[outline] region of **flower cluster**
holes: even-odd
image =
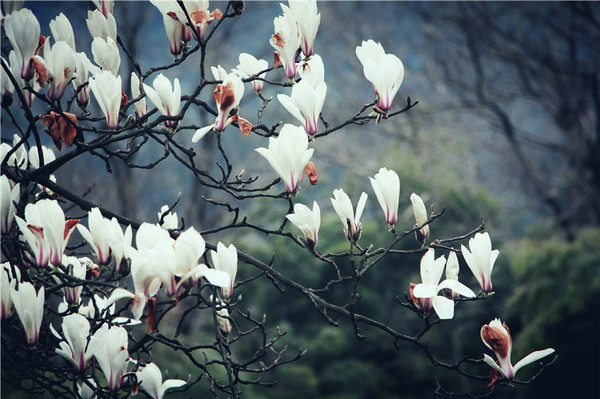
[[[315,41],[321,20],[316,0],[290,1],[273,20],[274,33],[267,42],[275,49],[273,63],[241,52],[236,67],[211,66],[212,79],[204,74],[207,43],[221,22],[240,13],[241,2],[230,2],[224,14],[218,9],[210,11],[208,0],[150,0],[162,18],[174,64],[145,71],[134,61],[128,89],[123,87],[122,64],[133,60],[118,34],[113,1],[93,1],[97,9],[89,10],[85,22],[92,41],[87,51],[76,52],[76,37],[69,19],[61,13],[49,23],[50,37],[41,36],[42,27],[31,10],[15,6],[4,18],[4,28],[11,47],[6,64],[11,73],[2,72],[2,107],[9,109],[15,90],[31,124],[43,125],[62,157],[43,145],[33,127],[1,143],[0,220],[2,239],[1,318],[17,331],[20,345],[33,352],[40,343],[51,346],[50,356],[73,372],[72,385],[81,397],[104,396],[126,389],[135,394],[138,388],[155,398],[162,398],[169,389],[196,384],[190,379],[163,379],[163,372],[148,348],[156,342],[181,350],[178,337],[184,318],[194,310],[210,309],[215,345],[224,360],[205,360],[213,365],[224,365],[232,380],[259,369],[244,368],[254,362],[266,370],[280,362],[280,352],[271,366],[262,365],[265,349],[273,349],[281,334],[267,344],[264,323],[243,312],[229,312],[242,297],[238,288],[256,278],[238,279],[238,261],[256,266],[278,286],[286,284],[307,297],[326,317],[330,308],[350,317],[359,336],[353,301],[344,307],[331,304],[319,294],[353,278],[353,300],[358,300],[357,283],[375,262],[369,257],[399,253],[396,244],[414,231],[420,258],[420,283],[409,283],[411,301],[403,304],[425,319],[428,325],[453,318],[459,302],[486,298],[493,293],[492,272],[500,251],[493,248],[489,234],[476,232],[446,242],[470,239],[458,250],[439,243],[431,226],[437,215],[427,213],[428,194],[409,196],[415,222],[407,223],[408,200],[403,213],[399,173],[385,167],[373,170],[368,182],[380,208],[368,209],[368,194],[360,189],[350,197],[342,188],[335,188],[329,201],[312,200],[312,208],[298,201],[305,173],[312,186],[319,182],[313,156],[322,137],[358,120],[357,116],[333,129],[323,116],[328,87],[326,83],[326,58],[316,53]],[[197,230],[165,204],[154,221],[135,221],[81,198],[74,198],[57,184],[52,172],[83,152],[102,158],[110,171],[113,162],[125,160],[127,167],[152,168],[171,155],[192,172],[198,183],[239,200],[262,197],[285,201],[288,211],[279,213],[279,229],[264,228],[238,217],[240,208],[225,204],[236,219],[215,229]],[[251,227],[267,235],[280,235],[307,249],[311,256],[334,266],[338,276],[323,289],[306,288],[226,242],[228,229]],[[355,53],[376,95],[370,105],[375,112],[359,122],[388,118],[404,77],[404,63],[372,39],[355,47]],[[259,178],[234,177],[221,137],[230,125],[237,126],[245,136],[264,141],[253,151],[264,158],[279,178],[261,189],[247,188]],[[493,369],[493,379],[513,380],[520,367],[554,353],[551,348],[531,353],[513,366],[511,362],[512,339],[506,325],[496,319],[481,328],[481,338],[497,357],[484,356],[483,361]],[[222,179],[196,167],[195,151],[182,143],[196,143],[212,131],[227,166],[218,163]],[[323,212],[341,221],[349,252],[325,255],[318,251],[328,243],[318,242]],[[253,361],[231,367],[234,358],[224,343],[239,339],[261,330],[264,342]],[[170,71],[197,51],[202,53],[197,92],[182,96],[188,85]],[[372,249],[373,245],[364,246],[363,222],[379,214],[378,233],[393,240],[388,248]],[[167,313],[189,297],[197,302],[182,315],[173,340],[162,332]],[[262,112],[273,98],[299,125],[277,121],[269,129],[262,121]],[[143,166],[132,161],[147,141],[164,146],[164,157]],[[255,124],[242,117],[244,94],[248,92],[263,102]],[[200,106],[212,115],[207,127],[182,123],[192,106]],[[469,267],[480,288],[479,295],[458,279],[461,262]],[[48,108],[43,115],[31,117],[32,102],[41,96]],[[353,275],[344,275],[335,260],[350,258]],[[257,327],[245,331],[238,328],[235,320],[240,315]],[[89,116],[90,96],[94,98],[104,117]],[[297,239],[286,230],[289,221],[303,234]],[[265,83],[282,91],[266,99]],[[142,339],[131,327],[146,324]],[[219,389],[223,385],[209,374],[209,382]],[[196,363],[192,353],[205,343],[184,352]],[[81,114],[68,113],[75,101]],[[69,100],[64,99],[68,87],[73,90]],[[222,205],[218,200],[204,197],[207,202]],[[222,233],[211,243],[204,239]],[[234,385],[221,390],[236,393]],[[279,187],[279,193],[267,193],[273,187]],[[396,230],[404,224],[408,231]]]

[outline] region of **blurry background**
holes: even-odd
[[[347,250],[341,227],[328,199],[335,188],[342,188],[355,200],[363,190],[369,194],[361,244],[385,245],[389,237],[368,180],[381,166],[397,170],[401,180],[400,219],[396,227],[404,231],[414,224],[409,195],[416,191],[436,211],[446,206],[446,213],[431,226],[431,240],[459,235],[475,228],[483,217],[494,247],[501,251],[493,273],[495,295],[484,302],[459,304],[455,317],[427,336],[446,362],[454,362],[465,356],[480,359],[487,350],[479,338],[479,327],[497,317],[507,322],[513,336],[513,363],[533,350],[554,347],[560,358],[531,385],[509,391],[508,398],[595,397],[600,357],[600,25],[600,4],[595,2],[516,3],[394,2],[330,2],[318,2],[322,20],[314,49],[324,60],[328,90],[322,116],[333,126],[348,119],[375,96],[354,51],[363,39],[379,41],[388,53],[396,54],[405,64],[405,78],[392,110],[403,108],[408,96],[419,106],[398,117],[360,127],[349,126],[313,143],[320,183],[314,187],[304,184],[296,200],[308,205],[317,199],[323,216],[318,248],[326,253]],[[241,308],[267,315],[267,326],[289,332],[283,340],[291,353],[299,349],[309,350],[302,360],[280,368],[269,377],[278,383],[272,390],[249,387],[243,393],[246,398],[419,398],[432,395],[431,366],[419,349],[401,343],[397,351],[389,338],[365,327],[366,341],[358,343],[348,325],[332,328],[303,299],[290,292],[280,294],[266,279],[241,288]],[[175,211],[198,230],[207,230],[232,218],[225,209],[206,204],[201,195],[219,199],[218,194],[206,192],[170,158],[151,170],[131,170],[115,162],[110,175],[101,161],[87,158],[74,161],[56,175],[59,182],[90,199],[135,219],[155,222],[160,205],[174,202],[180,191],[183,198]],[[216,33],[207,50],[207,65],[221,65],[228,70],[237,66],[241,51],[272,62],[273,50],[268,41],[273,32],[273,18],[282,13],[277,2],[250,2],[241,17],[227,20]],[[394,298],[407,292],[409,282],[419,281],[419,256],[387,259],[363,281],[358,311],[371,314],[406,333],[416,333],[423,324],[417,316],[402,309]],[[119,35],[144,70],[172,62],[159,11],[147,2],[119,2],[114,6]],[[205,235],[206,240],[231,242],[260,259],[269,260],[277,247],[276,266],[300,281],[320,287],[331,271],[285,240],[267,238],[250,230]],[[235,170],[245,170],[245,176],[260,176],[258,185],[276,177],[264,159],[250,149],[267,145],[267,140],[256,136],[246,138],[230,127],[223,137]],[[39,19],[44,36],[50,34],[48,22],[63,11],[76,31],[77,50],[90,53],[91,38],[85,24],[88,2],[26,2]],[[279,225],[288,205],[257,200],[241,203],[244,214],[257,223]],[[179,77],[184,95],[199,82],[197,54],[187,59],[186,66],[164,72],[169,78]],[[219,161],[211,134],[195,145],[199,163],[211,169]],[[297,123],[274,99],[263,114],[264,123]],[[439,378],[451,388],[481,394],[483,386],[450,373]],[[260,103],[248,85],[239,114],[253,123]],[[190,372],[184,363],[173,357],[168,373],[183,378]],[[190,111],[185,124],[209,125],[213,117]],[[159,157],[163,149],[149,147],[139,155],[140,164]],[[123,52],[120,73],[128,89],[130,64]],[[13,131],[8,120],[2,119],[2,140],[12,140]],[[477,284],[463,263],[460,278],[473,289]],[[177,132],[181,142],[191,147],[192,130]],[[262,95],[269,97],[290,89],[266,86]],[[521,380],[533,375],[535,364],[518,372]],[[268,80],[283,81],[280,70],[267,74]],[[199,97],[213,105],[211,92],[206,89]],[[240,264],[240,279],[253,275]],[[190,325],[190,340],[203,332]],[[417,243],[404,239],[404,248],[416,248]],[[252,351],[252,347],[231,347],[234,352]],[[211,7],[225,9],[226,3],[211,2]],[[38,101],[33,112],[45,112]],[[89,109],[98,112],[94,98]]]

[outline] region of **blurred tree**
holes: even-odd
[[[509,144],[510,154],[499,154],[504,158],[516,161],[506,163],[511,174],[521,187],[537,200],[531,202],[533,206],[542,205],[568,239],[574,239],[576,226],[600,224],[600,71],[600,4],[593,2],[558,2],[549,4],[525,3],[515,7],[513,3],[479,2],[475,3],[454,3],[434,8],[428,4],[417,4],[414,8],[423,19],[429,46],[424,47],[434,59],[445,80],[463,105],[475,111],[476,116],[488,122],[494,133],[503,136]]]

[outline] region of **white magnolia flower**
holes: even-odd
[[[67,274],[78,279],[83,280],[85,279],[87,270],[87,264],[74,256],[63,256],[62,264],[67,270]],[[83,285],[69,286],[75,284],[71,281],[67,280],[70,284],[62,288],[65,300],[67,304],[72,304],[79,305],[81,298],[81,293],[83,289]],[[61,279],[55,276],[55,278],[59,284]],[[82,258],[83,260],[88,258]]]
[[[81,86],[88,82],[89,74],[88,65],[92,64],[91,63],[84,52],[80,52],[75,54],[76,58],[76,64],[77,72],[75,77],[72,81],[72,84],[76,90]],[[79,91],[77,95],[77,102],[80,106],[84,107],[88,105],[89,99],[89,90],[88,85],[84,85]]]
[[[475,293],[457,280],[447,279],[440,283],[440,279],[444,268],[445,260],[444,256],[435,259],[435,252],[433,248],[430,248],[421,259],[420,268],[422,283],[416,284],[413,288],[412,293],[414,297],[419,299],[419,302],[426,314],[434,310],[441,319],[449,319],[453,318],[454,312],[454,300],[438,295],[438,292],[444,289],[450,289],[454,292],[466,297],[475,297]]]
[[[13,305],[12,296],[12,292],[15,288],[17,283],[20,279],[20,272],[18,268],[14,266],[14,276],[10,263],[6,262],[0,265],[2,269],[0,294],[1,298],[1,318],[2,320],[10,318],[13,314],[12,303]]]
[[[294,213],[286,215],[286,218],[292,222],[297,228],[301,230],[305,237],[305,244],[311,249],[315,247],[318,241],[318,232],[320,227],[321,217],[320,209],[316,201],[314,201],[312,210],[305,205],[298,203],[294,204]]]
[[[218,242],[216,251],[211,250],[210,254],[214,269],[220,271],[227,273],[229,276],[229,284],[222,288],[223,297],[228,298],[232,295],[235,279],[237,272],[237,267],[238,260],[236,247],[231,243],[227,248],[222,242]]]
[[[110,220],[110,224],[105,227],[112,232],[107,235],[108,243],[115,261],[116,269],[123,275],[129,274],[129,260],[125,253],[127,251],[131,248],[132,238],[132,230],[130,225],[126,227],[125,231],[123,231],[119,223],[115,217]]]
[[[251,131],[242,129],[242,121],[248,124],[250,123],[242,119],[236,112],[233,116],[229,116],[235,108],[238,107],[244,93],[244,87],[242,79],[236,73],[231,73],[224,79],[222,84],[217,85],[213,93],[218,109],[218,114],[214,124],[198,129],[192,138],[192,142],[197,142],[209,132],[213,130],[220,132],[224,131],[232,122],[237,121],[240,123],[240,128],[245,135],[249,135]],[[215,72],[220,75],[223,72]],[[251,124],[248,129],[251,129]]]
[[[177,292],[183,287],[185,289],[191,289],[199,281],[201,277],[205,277],[210,284],[220,287],[229,287],[230,283],[230,275],[225,272],[209,268],[204,264],[199,263],[200,259],[205,251],[205,241],[195,229],[191,227],[179,235],[174,244],[176,263],[175,273],[180,279],[177,285]]]
[[[5,174],[0,177],[0,201],[1,207],[0,212],[1,234],[4,235],[8,233],[11,227],[15,215],[16,209],[15,204],[19,202],[20,196],[20,183],[11,188],[11,182]]]
[[[15,60],[18,64],[20,69],[18,76],[27,82],[34,77],[34,71],[32,61],[39,43],[40,29],[40,25],[37,19],[31,10],[24,8],[13,12],[4,18],[4,26],[7,37],[12,46],[15,56]]]
[[[107,123],[109,129],[117,129],[119,125],[119,115],[121,100],[122,81],[120,76],[115,76],[110,72],[105,70],[89,79],[89,85],[106,119]]]
[[[414,216],[415,214],[416,225],[415,227],[421,226],[428,221],[427,211],[423,201],[420,196],[412,192],[410,198],[412,205]],[[425,225],[416,232],[418,241],[422,242],[429,237],[430,232],[429,225]]]
[[[303,124],[308,134],[312,136],[317,133],[319,117],[323,106],[327,91],[327,86],[325,82],[321,82],[314,88],[310,82],[303,80],[293,86],[291,96],[278,93],[277,98],[282,105],[299,121]]]
[[[261,147],[254,150],[265,158],[283,181],[286,187],[286,191],[291,194],[295,194],[298,191],[300,182],[302,181],[304,168],[312,156],[314,149],[308,149],[308,138],[303,127],[286,124],[281,130],[278,138],[270,137],[268,149]]]
[[[67,43],[73,51],[76,51],[74,35],[73,29],[71,24],[68,18],[61,12],[56,18],[50,21],[49,26],[53,37],[56,42],[63,41]]]
[[[300,45],[303,54],[307,57],[313,56],[313,44],[318,31],[321,16],[318,12],[316,0],[297,1],[291,0],[288,3],[290,7],[280,4],[285,16],[291,15],[298,24],[302,38]]]
[[[214,21],[222,18],[223,14],[218,8],[211,12],[209,10],[209,0],[183,0],[185,6],[192,22],[195,27],[200,40],[205,40],[206,31],[210,23]],[[187,23],[187,18],[182,22]]]
[[[43,285],[36,294],[35,288],[30,282],[20,282],[16,289],[11,287],[11,296],[15,310],[25,330],[26,336],[26,340],[29,345],[34,345],[38,342],[40,330],[44,312],[45,292]]]
[[[111,224],[110,220],[103,217],[98,207],[94,207],[88,213],[88,223],[89,229],[81,224],[78,225],[77,228],[82,237],[87,241],[92,248],[94,255],[100,265],[108,265],[111,261],[111,249],[109,243],[109,237],[112,232]]]
[[[116,21],[112,13],[103,14],[103,12],[99,10],[94,10],[92,11],[88,11],[88,15],[86,22],[88,29],[93,38],[99,37],[105,40],[109,38],[113,39],[115,42],[117,38],[117,28]]]
[[[133,99],[137,98],[141,96],[140,85],[140,80],[136,72],[132,72],[130,81],[131,83],[131,91]],[[136,117],[140,118],[145,115],[148,111],[147,103],[145,96],[138,101],[134,103]]]
[[[157,277],[162,283],[167,296],[173,296],[176,291],[176,282],[175,275],[176,259],[174,245],[174,240],[170,237],[169,233],[157,224],[142,223],[136,234],[136,244],[137,250],[132,259],[132,274],[136,288],[136,294],[139,290],[140,282],[138,282],[140,275],[144,277],[141,282],[143,286],[147,288],[147,282],[143,281],[149,278]]]
[[[122,288],[116,288],[111,294],[106,305],[111,305],[118,300],[124,298],[133,298],[131,311],[135,320],[140,320],[149,299],[155,296],[162,284],[168,296],[174,295],[176,291],[175,268],[176,262],[174,246],[174,240],[170,237],[168,232],[157,225],[143,222],[136,234],[136,242],[137,250],[131,248],[125,248],[126,255],[131,259],[131,274],[134,286],[134,293]]]
[[[72,363],[76,370],[80,372],[84,371],[89,361],[93,355],[91,351],[86,349],[87,341],[90,331],[90,325],[88,320],[83,316],[79,314],[71,314],[64,317],[62,323],[62,337],[51,324],[50,327],[55,336],[60,339],[59,347],[54,351]]]
[[[404,68],[403,64],[399,58],[392,54],[386,54],[380,43],[377,43],[372,40],[362,42],[361,46],[357,46],[356,50],[356,54],[363,66],[363,71],[366,78],[372,83],[378,98],[378,105],[381,111],[386,112],[391,109],[393,100],[400,87],[404,77]]]
[[[321,82],[324,82],[324,77],[325,73],[324,64],[322,58],[317,54],[315,54],[308,59],[301,61],[298,66],[298,72],[303,81],[309,82],[312,86],[316,88]]]
[[[7,166],[14,167],[21,169],[25,169],[27,167],[28,159],[28,154],[26,149],[24,145],[21,145],[16,151],[11,154],[7,161]],[[4,163],[4,160],[9,152],[19,143],[20,139],[19,135],[13,135],[13,146],[7,143],[0,143],[0,162]],[[37,147],[33,147],[31,148],[37,150]]]
[[[162,115],[171,116],[176,116],[179,114],[181,99],[181,89],[179,79],[175,78],[172,85],[171,81],[161,73],[153,80],[153,88],[143,83],[144,90],[148,98],[157,108]],[[174,128],[180,123],[176,120],[165,120],[164,125],[170,128]]]
[[[107,17],[112,14],[114,5],[114,0],[92,0],[93,3],[102,14]]]
[[[31,147],[28,153],[29,162],[32,167],[36,169],[53,161],[57,158],[56,157],[52,149],[46,146],[42,146],[41,150],[43,158],[43,162],[40,162],[39,156],[38,147]]]
[[[88,350],[96,358],[99,367],[106,377],[110,391],[117,392],[121,386],[121,379],[126,370],[128,364],[130,360],[128,350],[128,338],[127,331],[122,327],[114,327],[108,328],[108,324],[103,324],[92,336],[88,346]]]
[[[211,72],[215,80],[220,81],[222,81],[226,79],[229,73],[220,65],[215,66],[211,66]]]
[[[103,71],[110,71],[116,78],[118,75],[118,71],[121,61],[118,47],[115,41],[110,37],[105,39],[96,36],[93,40],[91,48],[94,61],[101,67]],[[92,67],[91,69],[95,76],[100,73]]]
[[[291,15],[283,16],[279,16],[274,19],[274,35],[271,36],[270,42],[271,46],[277,50],[280,62],[282,63],[285,73],[288,78],[293,79],[296,74],[296,65],[295,58],[297,49],[300,47],[301,41],[301,33],[297,22]]]
[[[554,348],[549,348],[542,350],[535,351],[526,356],[513,366],[511,362],[512,340],[509,330],[506,324],[501,322],[500,319],[495,319],[488,324],[481,327],[480,334],[481,338],[485,345],[494,351],[497,361],[494,361],[489,355],[484,354],[484,361],[491,367],[498,372],[501,377],[508,380],[512,380],[515,376],[518,370],[524,366],[536,361],[555,352]]]
[[[469,250],[463,245],[461,245],[461,250],[467,264],[476,278],[483,292],[488,293],[493,291],[491,276],[494,264],[499,254],[499,250],[492,250],[491,240],[488,233],[478,233],[469,240]]]
[[[341,189],[337,189],[333,191],[334,198],[330,198],[333,207],[343,224],[347,239],[351,242],[357,242],[361,235],[362,227],[360,221],[368,196],[365,192],[362,192],[356,208],[356,212],[354,212],[351,200],[347,194]]]
[[[176,212],[168,212],[163,218],[163,214],[169,210],[169,206],[164,204],[161,208],[160,212],[158,212],[158,216],[159,222],[162,228],[168,230],[174,230],[178,229],[179,222],[178,217]],[[161,217],[162,219],[162,223],[160,223]]]
[[[169,42],[171,54],[175,57],[182,53],[182,45],[183,35],[186,29],[183,21],[187,23],[187,19],[185,20],[181,19],[184,15],[183,11],[177,2],[173,0],[151,0],[151,3],[162,13],[164,28]]]
[[[261,59],[257,59],[253,56],[247,53],[241,53],[239,56],[239,63],[234,71],[239,76],[243,78],[248,78],[253,77],[260,78],[264,78],[267,72],[259,73],[269,68],[268,61]],[[264,80],[256,79],[252,81],[253,88],[257,93],[262,91],[264,87]]]
[[[76,75],[75,71],[77,67],[77,56],[73,49],[65,41],[58,41],[52,47],[48,43],[44,48],[44,59],[48,74],[48,78],[50,83],[47,94],[50,100],[56,101],[61,99],[66,89],[69,85]]]
[[[167,390],[185,385],[186,381],[179,379],[167,379],[163,383],[161,369],[153,363],[149,363],[139,369],[136,373],[140,388],[153,398],[156,399],[162,399]]]
[[[397,212],[400,192],[400,181],[396,172],[385,168],[381,168],[374,178],[369,178],[379,203],[384,213],[386,222],[390,225],[394,225],[396,223],[398,216]]]
[[[65,220],[64,212],[55,200],[43,199],[34,204],[28,204],[25,208],[25,220],[15,216],[18,225],[33,253],[35,265],[40,268],[45,267],[49,264],[54,265],[59,265],[62,261],[62,257],[68,241],[75,227],[79,221],[78,219]]]

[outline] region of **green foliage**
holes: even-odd
[[[573,242],[567,242],[560,238],[553,238],[546,241],[524,240],[512,245],[513,259],[511,266],[514,284],[513,294],[505,303],[506,318],[511,319],[514,345],[513,358],[515,362],[531,351],[551,347],[555,348],[559,357],[557,364],[544,372],[540,378],[540,383],[519,392],[520,397],[560,395],[572,397],[595,391],[598,366],[596,362],[600,352],[597,342],[600,332],[600,304],[598,300],[600,289],[600,229],[581,229]],[[529,365],[518,376],[523,379],[532,374],[536,368]],[[577,384],[555,384],[556,380],[577,381]]]

